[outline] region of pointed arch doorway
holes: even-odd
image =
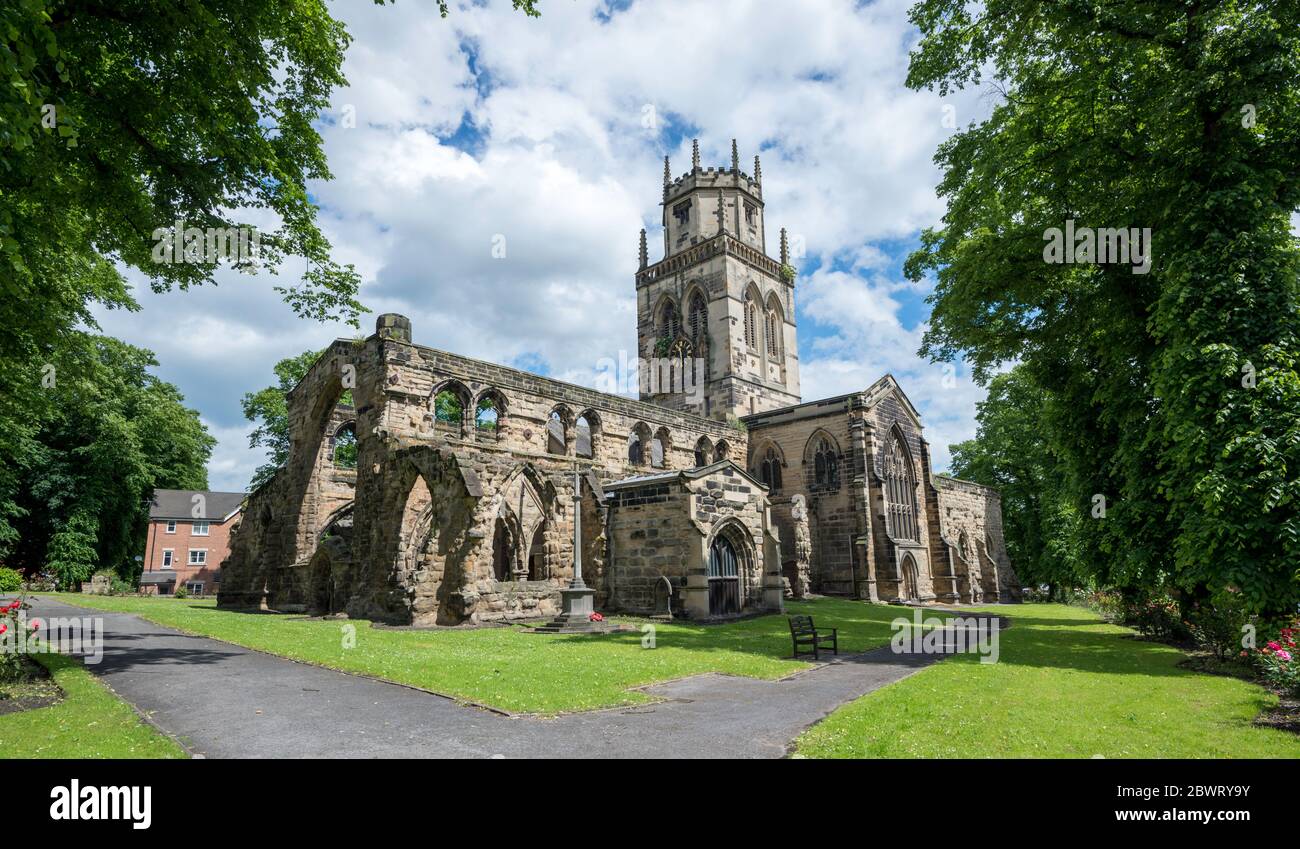
[[[718,534],[710,547],[707,573],[709,597],[709,612],[711,616],[733,615],[740,612],[740,594],[739,559],[735,548],[730,540],[723,534]]]

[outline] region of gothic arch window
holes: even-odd
[[[895,539],[908,540],[917,540],[919,536],[916,496],[916,477],[911,457],[901,433],[895,428],[891,434],[884,466],[885,490],[889,531]]]
[[[668,457],[671,446],[671,439],[668,429],[661,426],[650,443],[650,465],[655,468],[666,468],[668,461]]]
[[[451,381],[435,392],[432,401],[435,429],[460,435],[464,426],[465,410],[469,403],[470,396],[467,390],[457,382]]]
[[[350,421],[344,423],[335,431],[332,441],[332,457],[333,465],[338,468],[353,469],[357,468],[357,439],[355,422]]]
[[[970,555],[969,542],[965,531],[961,531],[958,536],[956,548],[958,556],[965,561],[970,561]]]
[[[758,349],[758,307],[752,292],[747,292],[744,309],[744,325],[745,343],[751,349]]]
[[[765,330],[766,348],[769,359],[775,362],[779,362],[782,356],[783,328],[783,316],[778,302],[775,295],[769,296],[765,317]]]
[[[757,471],[760,481],[773,492],[779,492],[782,487],[782,469],[783,461],[775,446],[769,444],[760,457]]]
[[[686,382],[690,381],[694,389],[696,377],[693,371],[694,358],[690,343],[683,339],[673,344],[669,351],[669,384],[666,390],[676,393],[685,393],[687,389]]]
[[[628,445],[628,462],[632,465],[644,465],[648,459],[650,436],[649,427],[643,423],[638,423],[629,434]]]
[[[566,453],[567,439],[565,418],[561,410],[557,409],[551,412],[548,418],[546,429],[546,435],[547,453],[562,455]]]
[[[718,441],[714,448],[713,462],[718,462],[728,458],[730,454],[730,447],[725,439]]]
[[[500,394],[494,390],[489,390],[481,395],[476,405],[474,423],[475,432],[480,436],[486,439],[493,440],[499,438],[503,422],[504,404]]]
[[[805,462],[810,462],[813,468],[813,478],[811,484],[814,491],[832,491],[839,488],[840,480],[840,456],[837,446],[829,436],[823,432],[815,434],[809,444]]]
[[[689,309],[689,325],[691,337],[698,344],[703,340],[707,332],[708,317],[707,312],[707,305],[702,294],[697,291],[691,297]]]
[[[712,462],[712,446],[707,437],[701,437],[697,442],[694,451],[694,459],[696,468],[708,465]]]
[[[680,335],[681,325],[680,313],[676,303],[670,298],[666,298],[660,308],[659,325],[659,334],[660,338],[674,339]]]
[[[595,456],[596,439],[599,429],[599,420],[593,411],[588,410],[578,417],[575,426],[575,455],[584,458],[591,458]]]

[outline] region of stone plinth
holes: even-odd
[[[543,626],[536,627],[535,631],[546,633],[608,633],[611,629],[609,623],[604,621],[591,621],[591,615],[594,611],[594,590],[586,587],[570,587],[560,591],[561,595],[561,614]]]

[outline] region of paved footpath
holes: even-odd
[[[93,611],[42,598],[34,603],[33,616],[103,616],[105,633],[103,660],[89,669],[197,755],[227,758],[543,757],[624,758],[781,757],[797,734],[842,704],[909,675],[938,658],[894,654],[887,648],[848,657],[775,682],[710,673],[646,688],[645,692],[666,701],[551,718],[508,717],[413,689],[296,662],[211,639],[188,635],[131,615]]]

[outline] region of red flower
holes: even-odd
[[[589,620],[595,622],[600,622],[604,621],[603,615],[599,613],[594,612],[589,615]]]
[[[4,634],[9,629],[7,624],[0,623],[0,634]]]
[[[40,627],[40,619],[32,619],[28,624],[28,628],[35,629]]]

